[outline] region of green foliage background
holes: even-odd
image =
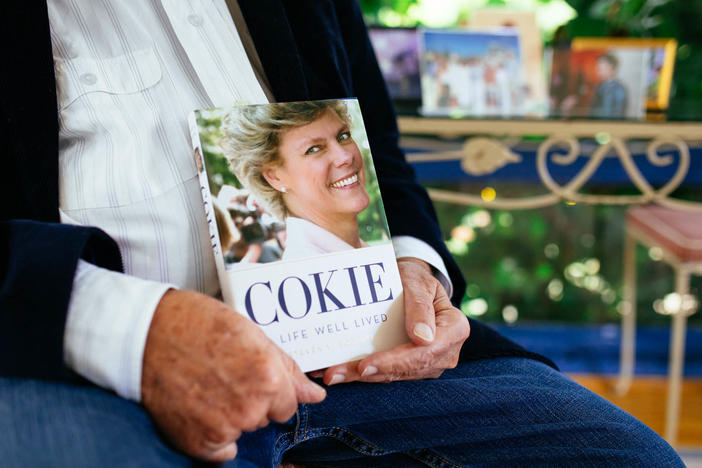
[[[611,207],[561,204],[547,209],[504,211],[435,203],[439,221],[447,243],[469,284],[461,308],[468,313],[474,300],[483,301],[487,306],[482,319],[503,322],[505,307],[517,308],[519,320],[580,322],[591,323],[616,322],[621,318],[616,308],[622,299],[622,257],[624,233],[624,207]],[[565,0],[578,14],[563,24],[552,35],[544,34],[550,45],[565,44],[574,37],[644,37],[677,39],[678,46],[668,119],[702,121],[702,35],[699,31],[702,14],[702,0]],[[671,318],[658,315],[652,309],[652,302],[673,291],[674,272],[670,266],[652,257],[649,249],[639,246],[636,252],[638,323],[669,325]],[[422,18],[408,17],[409,9],[422,0],[360,0],[368,24],[382,24],[381,9],[390,9],[407,20],[402,25],[415,26],[424,24]],[[534,194],[534,186],[495,181],[452,185],[426,183],[432,187],[478,194],[486,185],[494,185],[501,196],[517,197]],[[453,0],[462,7],[451,26],[465,24],[470,15],[470,6],[518,8],[526,3],[521,0]],[[673,196],[697,201],[702,200],[702,188],[689,186],[677,191]],[[581,271],[586,264],[599,266],[595,275],[586,274],[578,281],[566,272]],[[451,235],[457,227],[468,228],[474,237],[467,243]],[[481,227],[474,225],[475,214],[487,212],[491,222]],[[693,294],[700,295],[702,278],[693,277],[691,287]],[[631,193],[628,187],[607,187],[607,193]],[[547,8],[553,0],[534,0],[534,9]],[[690,316],[690,323],[702,324],[702,314]],[[561,285],[561,294],[552,294],[557,288],[548,285]]]
[[[536,210],[489,210],[446,203],[435,203],[437,214],[449,248],[465,276],[468,285],[461,308],[468,314],[471,300],[484,299],[488,308],[482,319],[503,322],[503,308],[513,305],[518,311],[520,320],[560,322],[615,323],[621,319],[616,307],[623,300],[623,251],[625,207],[558,204],[553,207]],[[674,290],[674,272],[668,264],[651,257],[651,250],[640,245],[636,251],[638,323],[668,325],[671,318],[656,314],[652,308],[653,302]],[[471,227],[475,233],[474,239],[466,243],[455,240],[451,234],[457,226]],[[490,223],[478,228],[471,220],[480,212],[489,213]],[[702,189],[688,189],[676,195],[691,199],[702,199]],[[692,277],[691,292],[698,295],[702,287],[702,277]],[[475,192],[479,187],[461,186],[447,187],[444,183],[441,188]],[[514,196],[520,191],[533,194],[533,187],[513,187],[509,196]],[[702,317],[698,313],[689,318],[691,324],[702,324]],[[551,285],[561,286],[561,294],[552,294]],[[596,266],[597,271],[588,271],[587,265]],[[571,274],[579,271],[582,276],[578,279]]]

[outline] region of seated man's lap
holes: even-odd
[[[462,363],[455,369],[446,371],[440,379],[411,382],[397,382],[385,385],[353,383],[329,387],[327,400],[317,405],[301,405],[295,428],[281,426],[276,433],[274,427],[262,430],[262,434],[275,432],[275,438],[271,439],[274,457],[284,454],[286,460],[321,466],[398,466],[398,460],[403,459],[402,467],[422,463],[429,466],[519,465],[664,466],[683,466],[675,453],[658,435],[629,415],[555,370],[537,361],[521,358],[501,358]],[[261,445],[256,442],[258,433],[242,437],[241,450],[257,461]]]
[[[113,394],[92,386],[78,386],[64,383],[0,377],[0,466],[9,468],[42,466],[47,467],[178,467],[193,466],[193,461],[173,450],[162,440],[147,414],[140,405],[120,398]],[[247,468],[254,465],[237,463],[237,468]]]
[[[138,405],[91,386],[77,386],[63,383],[9,378],[0,378],[0,433],[4,434],[0,441],[0,465],[12,467],[47,466],[189,466],[190,460],[172,451],[162,442],[148,416]]]
[[[440,466],[487,464],[565,464],[673,466],[680,463],[672,449],[654,433],[627,414],[540,362],[521,358],[502,358],[462,363],[436,380],[391,383],[386,385],[352,383],[329,387],[327,400],[317,405],[300,405],[297,417],[286,424],[272,424],[261,430],[243,435],[238,444],[240,456],[231,466],[248,466],[247,459],[255,466],[275,466],[284,455],[287,460],[323,466],[410,466],[417,464]],[[147,414],[138,405],[93,387],[78,387],[67,384],[0,378],[0,434],[0,458],[2,466],[189,466],[192,462],[163,443]]]

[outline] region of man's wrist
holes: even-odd
[[[64,360],[67,366],[95,384],[114,391],[121,396],[138,402],[141,397],[141,380],[144,346],[154,312],[163,295],[172,285],[150,281],[103,269],[81,260],[76,271],[64,335]]]
[[[423,268],[429,273],[433,275],[434,274],[434,270],[430,264],[424,260],[420,258],[407,256],[407,257],[396,258],[398,262],[409,262],[417,264]]]
[[[446,291],[448,296],[451,297],[453,290],[453,286],[451,282],[445,265],[440,255],[428,244],[421,240],[411,236],[394,236],[392,239],[394,249],[398,260],[402,258],[415,258],[424,261],[431,267],[431,271],[433,275],[442,285]]]

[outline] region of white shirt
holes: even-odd
[[[310,257],[327,253],[344,251],[353,249],[355,248],[334,234],[319,226],[305,219],[294,217],[287,217],[285,221],[286,229],[286,235],[285,248],[281,260],[290,260]],[[369,246],[362,240],[362,246]]]
[[[231,105],[236,102],[268,103],[255,53],[245,48],[239,36],[250,42],[244,25],[238,33],[225,0],[166,0],[136,1],[48,0],[59,105],[59,197],[62,222],[101,227],[117,241],[127,274],[113,273],[81,261],[75,276],[64,340],[64,358],[68,366],[94,383],[113,390],[125,398],[140,400],[143,351],[154,310],[166,290],[172,286],[217,295],[219,287],[195,168],[186,117],[192,109]],[[420,240],[404,236],[393,241],[399,255],[423,258],[444,274],[444,285],[448,276],[438,254]],[[235,2],[230,3],[236,19],[240,19]]]

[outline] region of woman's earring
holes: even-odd
[[[283,193],[286,193],[287,189],[285,186],[282,186],[280,191]]]

